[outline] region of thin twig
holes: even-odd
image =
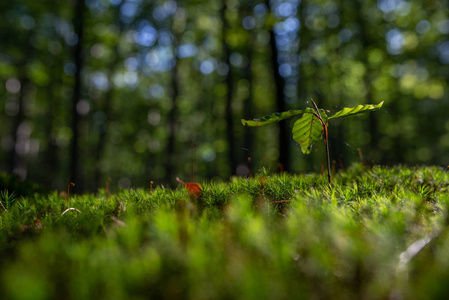
[[[404,251],[399,255],[399,262],[397,268],[397,272],[406,272],[407,270],[407,265],[410,261],[413,258],[428,244],[435,238],[439,236],[440,231],[436,231],[432,232],[427,236],[414,242]]]
[[[408,267],[409,262],[425,248],[429,243],[440,235],[440,231],[437,230],[432,232],[428,235],[423,238],[416,241],[411,244],[405,251],[401,252],[399,256],[399,260],[398,264],[396,268],[396,280],[401,280],[396,283],[397,286],[403,280],[407,281],[409,276]],[[402,299],[403,295],[398,287],[392,288],[389,299]]]
[[[5,212],[9,213],[5,207],[4,206],[1,200],[0,199],[0,203],[3,208],[5,211]]]
[[[110,193],[109,184],[111,180],[111,179],[109,176],[106,181],[106,200],[110,195]]]
[[[69,208],[65,210],[61,215],[62,217],[66,212],[71,211],[75,211],[79,213],[83,213],[81,211],[75,208]]]
[[[114,216],[112,216],[111,219],[114,223],[115,222],[118,226],[122,227],[123,226],[127,226],[125,225],[127,224],[122,221],[118,219]]]
[[[192,182],[194,181],[195,173],[195,159],[196,155],[195,153],[196,145],[194,141],[191,141],[189,144],[189,145],[191,148],[191,168],[190,181]]]
[[[361,148],[357,148],[356,150],[357,150],[359,157],[361,163],[363,168],[365,167],[364,165],[364,161],[363,154]]]
[[[283,203],[290,202],[294,200],[277,200],[279,201],[275,201],[271,202],[272,204]]]

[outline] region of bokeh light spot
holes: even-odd
[[[35,26],[35,22],[33,18],[32,17],[27,15],[24,15],[20,17],[20,23],[22,27],[28,30],[33,29]]]
[[[200,65],[200,70],[203,74],[207,75],[212,73],[214,70],[214,64],[209,60],[205,60],[207,61],[203,61]]]
[[[5,85],[6,87],[6,89],[9,93],[14,94],[19,92],[21,88],[21,85],[19,80],[15,78],[11,78],[7,80]]]
[[[438,83],[435,83],[431,85],[429,89],[429,96],[434,99],[438,99],[442,97],[443,97],[444,93],[444,87]]]

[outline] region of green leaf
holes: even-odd
[[[310,154],[311,146],[316,142],[322,139],[323,133],[323,128],[321,123],[319,119],[314,115],[314,110],[310,109],[299,119],[295,123],[292,131],[293,135],[293,139],[301,145],[301,149],[304,154]],[[324,110],[320,110],[320,112],[323,122],[327,122],[328,118]]]
[[[344,108],[333,115],[334,116],[329,117],[329,120],[337,118],[342,117],[363,113],[369,111],[373,111],[381,108],[384,102],[383,100],[382,102],[376,105],[371,104],[365,105],[359,105],[355,107],[351,108]]]
[[[248,120],[242,119],[241,121],[244,126],[254,127],[261,126],[269,124],[280,121],[287,118],[300,114],[304,112],[303,110],[288,110],[290,111],[282,112],[276,112],[266,116],[260,119]]]

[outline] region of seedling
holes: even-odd
[[[109,185],[111,181],[111,179],[109,176],[106,181],[106,185],[105,189],[106,193],[106,200],[109,196],[110,198],[111,193],[110,192]]]
[[[71,181],[68,185],[67,192],[66,203],[67,209],[69,206],[69,200],[70,186],[74,186],[76,185],[72,182]]]
[[[311,99],[313,106],[312,108],[308,107],[303,110],[291,110],[284,112],[275,112],[260,119],[248,120],[241,119],[243,126],[256,127],[278,122],[287,118],[298,115],[303,115],[294,124],[292,131],[294,140],[300,144],[302,152],[305,154],[310,154],[312,145],[317,141],[323,139],[326,147],[328,179],[329,184],[331,184],[330,166],[330,159],[328,139],[328,124],[329,120],[358,114],[379,109],[383,106],[383,101],[376,105],[371,104],[365,105],[361,105],[351,108],[344,108],[333,115],[329,117],[324,109],[319,109],[313,99]]]
[[[284,168],[283,164],[279,162],[278,164],[279,172],[280,174],[284,173]]]
[[[196,143],[193,141],[192,140],[189,144],[189,145],[191,149],[191,168],[190,181],[194,182],[195,164],[195,159],[196,155],[195,153],[196,147]]]

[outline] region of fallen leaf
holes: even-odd
[[[176,180],[185,187],[191,196],[198,197],[201,195],[203,189],[201,185],[197,183],[193,182],[184,182],[180,179],[177,176]]]
[[[188,190],[189,194],[196,197],[200,196],[202,192],[202,186],[197,183],[191,182],[186,182],[188,183],[184,183],[184,187]]]

